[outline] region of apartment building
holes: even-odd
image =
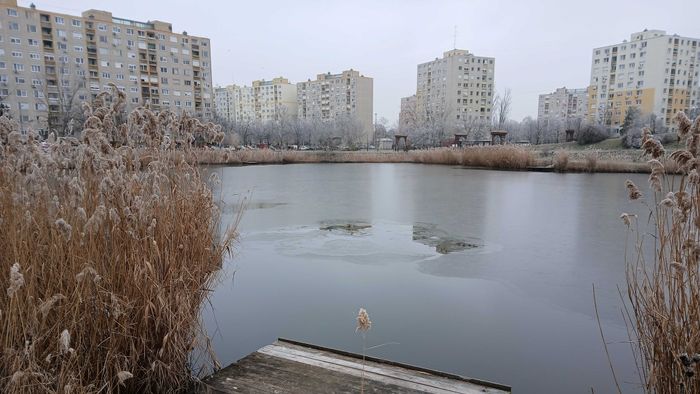
[[[232,122],[255,121],[263,122],[278,121],[297,117],[297,87],[285,78],[279,77],[269,81],[263,80],[257,80],[252,82],[251,86],[244,86],[230,85],[226,87],[217,88],[215,92],[216,98],[216,111],[217,115]]]
[[[218,86],[214,88],[214,104],[215,114],[222,119],[229,121],[235,121],[236,114],[235,109],[234,93],[236,88],[239,88],[235,85],[229,85],[231,86],[222,87]]]
[[[672,119],[677,111],[696,111],[700,102],[700,91],[698,85],[698,67],[700,63],[699,39],[666,34],[663,30],[646,30],[631,34],[630,39],[617,44],[594,48],[592,54],[590,81],[588,100],[588,119],[614,128],[622,126],[628,107],[637,106],[645,116],[653,114],[672,130],[676,130]]]
[[[357,71],[350,69],[337,74],[318,74],[316,80],[297,83],[298,118],[310,120],[335,121],[346,119],[351,119],[357,121],[361,124],[364,135],[368,136],[373,130],[372,116],[373,112],[373,79],[362,75]]]
[[[539,95],[538,114],[538,119],[543,120],[554,120],[566,125],[572,120],[581,120],[585,119],[588,108],[588,89],[584,88],[576,89],[569,89],[563,87],[557,89],[551,93]]]
[[[116,17],[106,11],[88,10],[78,16],[37,9],[33,6],[19,7],[16,0],[0,0],[0,99],[25,129],[47,130],[58,114],[70,107],[80,107],[80,102],[95,96],[102,91],[110,90],[110,84],[114,84],[127,95],[128,107],[147,105],[156,110],[168,108],[176,112],[187,111],[198,116],[209,117],[213,114],[213,101],[210,39],[174,32],[170,23],[159,21],[140,22]]]
[[[417,65],[416,111],[418,122],[439,122],[448,128],[456,128],[465,122],[490,122],[492,116],[494,92],[495,70],[495,58],[477,56],[466,50],[454,49],[443,53],[443,57]]]
[[[219,87],[215,88],[215,114],[219,117],[230,122],[254,122],[256,119],[254,108],[253,89],[249,86],[240,86],[235,84],[224,87]]]

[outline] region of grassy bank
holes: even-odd
[[[456,149],[446,148],[404,152],[380,151],[274,151],[265,149],[259,150],[247,150],[203,149],[197,152],[197,156],[200,164],[226,164],[230,165],[261,164],[321,163],[414,163],[460,165],[476,167],[508,169],[527,169],[535,164],[536,155],[525,149],[514,146],[495,146],[487,147]]]
[[[231,239],[231,233],[220,235],[217,210],[206,182],[200,176],[197,167],[184,159],[189,153],[173,150],[199,138],[220,138],[218,131],[191,118],[139,109],[126,116],[122,112],[124,96],[119,95],[110,105],[99,96],[94,108],[87,106],[86,128],[81,140],[65,139],[42,147],[34,135],[21,136],[16,123],[0,117],[0,285],[3,289],[0,295],[0,393],[179,392],[192,380],[193,349],[206,350],[206,339],[198,316]],[[164,137],[167,129],[172,135],[172,143]]]
[[[647,173],[651,170],[647,162],[642,160],[641,155],[638,151],[621,153],[595,150],[581,151],[560,150],[556,152],[542,151],[514,145],[471,147],[458,149],[452,148],[444,148],[404,152],[382,151],[275,151],[266,149],[256,150],[237,150],[204,148],[197,151],[199,164],[234,165],[316,163],[411,163],[453,165],[492,169],[517,170],[547,170],[559,172],[601,172],[624,173]]]

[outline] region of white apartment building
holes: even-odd
[[[456,128],[465,122],[490,122],[492,116],[495,74],[495,58],[477,56],[466,50],[454,49],[443,53],[443,57],[417,65],[416,111],[418,122],[442,122],[446,128]]]
[[[646,30],[632,34],[629,40],[616,44],[593,49],[591,67],[588,109],[589,120],[614,128],[622,125],[628,107],[637,106],[644,116],[654,114],[667,126],[675,129],[673,119],[675,113],[679,111],[696,111],[700,102],[700,92],[698,86],[698,67],[700,63],[700,39],[670,35],[661,30]]]
[[[556,89],[553,93],[543,94],[539,95],[538,115],[538,119],[543,120],[552,120],[560,122],[564,125],[568,124],[570,120],[583,120],[586,116],[588,108],[588,89],[584,88],[576,89],[569,89],[563,87]]]
[[[210,117],[213,113],[213,101],[210,42],[207,38],[175,33],[170,23],[159,21],[140,22],[114,17],[109,11],[89,10],[78,16],[18,6],[16,0],[0,0],[0,100],[20,122],[23,129],[48,130],[51,122],[69,101],[79,108],[82,101],[110,89],[109,84],[113,83],[126,94],[129,107],[147,105],[156,110],[167,108],[177,112],[184,111],[203,117]]]
[[[231,122],[235,121],[236,116],[234,99],[235,91],[239,86],[234,85],[228,85],[230,86],[223,87],[217,86],[214,90],[214,101],[215,113],[218,117]]]
[[[241,86],[233,85],[217,88],[215,92],[216,96],[216,111],[217,115],[232,122],[256,121],[261,122],[279,121],[297,117],[297,88],[295,84],[291,84],[287,79],[280,77],[270,81],[260,80],[253,81],[251,86]]]
[[[373,79],[362,75],[357,71],[351,69],[338,74],[318,74],[316,80],[297,83],[298,118],[310,120],[335,121],[345,119],[357,120],[362,126],[365,136],[372,132],[373,128],[372,116],[373,112]]]

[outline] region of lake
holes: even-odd
[[[623,212],[642,212],[638,204],[628,201],[623,181],[630,178],[646,191],[646,175],[604,174],[566,174],[473,170],[449,166],[408,164],[304,164],[290,165],[206,168],[219,174],[222,184],[214,190],[215,198],[224,200],[224,225],[232,222],[244,197],[247,207],[239,226],[240,237],[211,298],[213,309],[206,307],[203,316],[221,364],[226,365],[281,337],[362,353],[362,336],[355,332],[355,317],[360,306],[366,308],[373,323],[366,340],[369,355],[511,385],[517,393],[615,391],[595,316],[592,287],[595,283],[602,325],[617,374],[626,392],[638,392],[638,381],[621,312],[622,303],[616,285],[625,291],[624,256],[626,228],[618,216]]]

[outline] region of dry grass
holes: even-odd
[[[553,160],[552,165],[555,171],[559,172],[563,172],[568,169],[569,161],[569,153],[565,150],[560,150],[555,153]]]
[[[413,163],[447,165],[458,165],[491,169],[524,170],[536,167],[550,167],[557,172],[640,173],[649,173],[651,170],[647,162],[639,161],[639,154],[596,151],[572,151],[562,150],[555,152],[553,156],[539,156],[537,151],[517,146],[470,147],[461,149],[445,148],[399,152],[356,151],[352,152],[334,151],[276,151],[264,149],[260,150],[240,150],[203,148],[197,151],[199,164],[213,164],[236,165],[313,163]],[[675,164],[669,161],[668,172],[675,172]]]
[[[206,343],[199,317],[200,309],[228,246],[233,233],[219,234],[218,214],[210,190],[194,165],[188,164],[190,142],[221,138],[220,132],[191,118],[139,109],[122,117],[123,97],[119,94],[110,105],[101,94],[94,107],[86,106],[86,128],[80,141],[68,138],[50,144],[46,153],[33,135],[21,136],[15,123],[0,117],[0,347],[0,392],[14,393],[180,392],[192,379],[192,349],[204,349]]]
[[[660,143],[654,140],[645,132],[642,149],[653,158],[648,162],[652,171],[648,180],[655,194],[643,197],[637,187],[628,181],[627,185],[631,199],[640,201],[650,209],[650,217],[654,226],[654,255],[645,255],[643,245],[645,229],[640,230],[633,215],[622,214],[623,220],[636,236],[635,252],[628,262],[627,277],[629,298],[631,309],[626,315],[631,333],[631,340],[639,369],[641,380],[647,392],[662,393],[700,393],[697,365],[700,361],[700,199],[700,117],[693,124],[682,112],[678,117],[680,129],[679,136],[687,142],[687,148],[675,152],[664,162],[665,152]],[[671,164],[681,177],[668,176]]]
[[[532,151],[514,146],[495,146],[491,147],[473,147],[462,149],[443,148],[419,151],[401,152],[365,152],[361,151],[351,152],[310,152],[259,150],[248,150],[204,149],[197,152],[199,161],[203,164],[230,164],[234,165],[249,164],[325,163],[413,163],[459,165],[500,169],[526,169],[535,164],[536,155]]]

